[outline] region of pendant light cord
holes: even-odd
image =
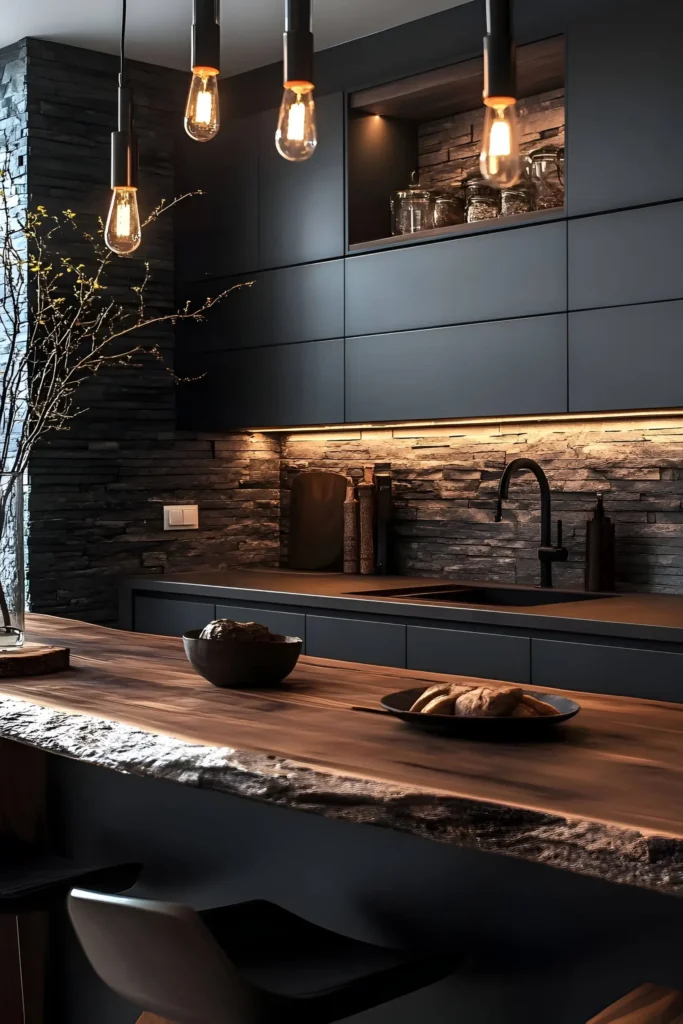
[[[124,70],[125,64],[125,40],[126,28],[127,6],[127,0],[122,0],[122,15],[121,26],[120,49],[120,78],[121,84],[123,84],[125,72]]]

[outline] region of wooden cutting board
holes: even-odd
[[[289,569],[314,571],[343,571],[343,507],[346,489],[346,477],[341,474],[324,471],[311,471],[298,474],[293,480],[290,497],[290,523],[288,565]]]

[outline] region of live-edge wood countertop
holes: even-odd
[[[683,705],[582,693],[568,693],[582,705],[581,714],[545,741],[530,743],[486,743],[427,735],[390,718],[351,711],[351,704],[377,706],[382,694],[444,678],[435,674],[304,657],[280,690],[242,691],[216,689],[192,671],[178,639],[123,632],[71,620],[31,614],[27,626],[29,639],[71,646],[72,668],[52,676],[0,681],[0,736],[121,772],[176,781],[344,820],[391,828],[438,841],[515,856],[615,882],[683,895]]]

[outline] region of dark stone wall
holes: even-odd
[[[51,436],[34,454],[30,466],[29,585],[33,610],[113,624],[117,619],[117,582],[120,575],[220,568],[242,563],[276,564],[278,551],[279,465],[277,444],[263,437],[215,438],[175,433],[176,382],[168,370],[173,361],[173,328],[164,325],[145,334],[144,343],[160,347],[165,363],[149,357],[98,376],[78,392],[79,413],[68,431]],[[52,212],[69,208],[76,212],[80,227],[97,231],[99,217],[106,218],[111,194],[109,186],[110,132],[115,128],[117,61],[113,56],[29,38],[23,46],[27,55],[27,101],[30,203],[43,204]],[[182,124],[187,76],[168,69],[131,62],[129,72],[135,98],[135,124],[140,146],[140,204],[142,217],[160,201],[174,198],[173,141]],[[161,314],[174,310],[172,213],[148,229],[136,258],[117,261],[111,294],[131,298],[130,284],[140,279],[142,260],[149,260],[153,279],[148,294],[148,313]],[[185,502],[200,505],[200,531],[163,533],[162,505]],[[74,239],[71,255],[80,252]]]

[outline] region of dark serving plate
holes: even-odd
[[[202,630],[191,630],[183,636],[184,649],[188,659],[195,670],[216,687],[249,688],[276,686],[292,672],[301,652],[302,640],[295,637],[279,636],[277,641],[243,641],[231,639],[202,639],[199,635]]]
[[[382,708],[409,724],[426,731],[472,738],[512,739],[535,736],[543,733],[549,728],[565,722],[575,716],[580,710],[580,705],[573,701],[557,695],[530,691],[523,691],[555,707],[559,714],[553,716],[519,719],[508,717],[461,717],[446,715],[428,715],[410,712],[409,708],[427,688],[419,687],[392,693],[381,700]]]

